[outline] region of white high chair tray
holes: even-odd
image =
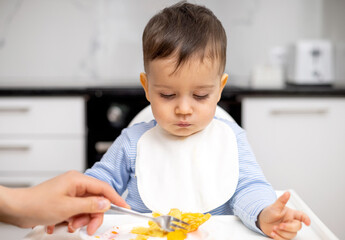
[[[29,240],[104,240],[102,239],[111,240],[126,240],[135,239],[136,235],[134,234],[130,234],[130,230],[134,227],[143,226],[147,226],[147,220],[144,220],[130,216],[124,215],[105,214],[103,223],[102,225],[93,236],[87,236],[85,227],[73,233],[68,233],[66,225],[60,225],[56,227],[54,234],[50,235],[46,234],[43,226],[39,226],[33,229],[24,239]],[[238,240],[247,239],[245,240],[270,239],[247,229],[238,217],[230,215],[224,215],[220,216],[213,216],[196,231],[188,234],[187,240],[228,240]],[[287,205],[291,208],[301,210],[308,214],[311,219],[312,224],[308,227],[304,225],[295,239],[306,240],[314,239],[313,240],[323,239],[336,240],[338,239],[316,216],[299,197],[293,190],[290,189],[291,197]],[[281,195],[284,191],[277,191],[277,196]],[[162,238],[148,238],[151,239],[164,239]]]

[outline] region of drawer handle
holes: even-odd
[[[0,151],[27,151],[31,148],[29,146],[25,145],[0,145]]]
[[[0,112],[6,112],[4,113],[11,112],[17,112],[24,113],[29,111],[29,107],[25,106],[14,106],[8,107],[4,106],[0,106]]]
[[[326,109],[278,109],[274,110],[270,110],[272,111],[270,113],[273,115],[306,115],[304,114],[313,115],[323,115],[327,113],[329,111]]]

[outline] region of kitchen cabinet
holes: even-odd
[[[261,166],[266,177],[275,189],[295,189],[307,204],[338,237],[344,239],[343,217],[345,213],[345,207],[343,203],[345,196],[345,190],[343,186],[345,179],[345,102],[345,97],[266,97],[243,97],[242,108],[242,126],[246,130],[248,138],[258,162]]]
[[[27,187],[32,186],[69,170],[84,171],[86,163],[85,148],[86,141],[85,134],[85,103],[84,98],[80,96],[72,97],[42,97],[0,97],[0,184],[5,186],[14,187]],[[0,224],[0,231],[3,239],[19,239],[25,235],[26,230],[19,230],[15,227],[10,227],[4,224]]]

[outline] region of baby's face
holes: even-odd
[[[153,114],[158,124],[169,133],[178,136],[189,136],[205,128],[213,118],[215,113],[216,107],[221,95],[221,92],[227,80],[227,74],[219,75],[219,65],[207,60],[203,62],[196,58],[194,58],[183,64],[175,73],[175,58],[153,60],[147,68],[147,74],[143,73],[140,75],[141,81],[146,93],[147,98],[151,104]]]

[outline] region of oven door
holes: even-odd
[[[141,89],[129,89],[127,90],[123,90],[103,91],[99,90],[90,94],[87,103],[87,119],[88,135],[87,142],[88,148],[87,152],[88,168],[92,167],[95,162],[99,161],[115,139],[119,136],[121,132],[130,122],[136,115],[139,112],[149,104],[145,97],[144,91]]]

